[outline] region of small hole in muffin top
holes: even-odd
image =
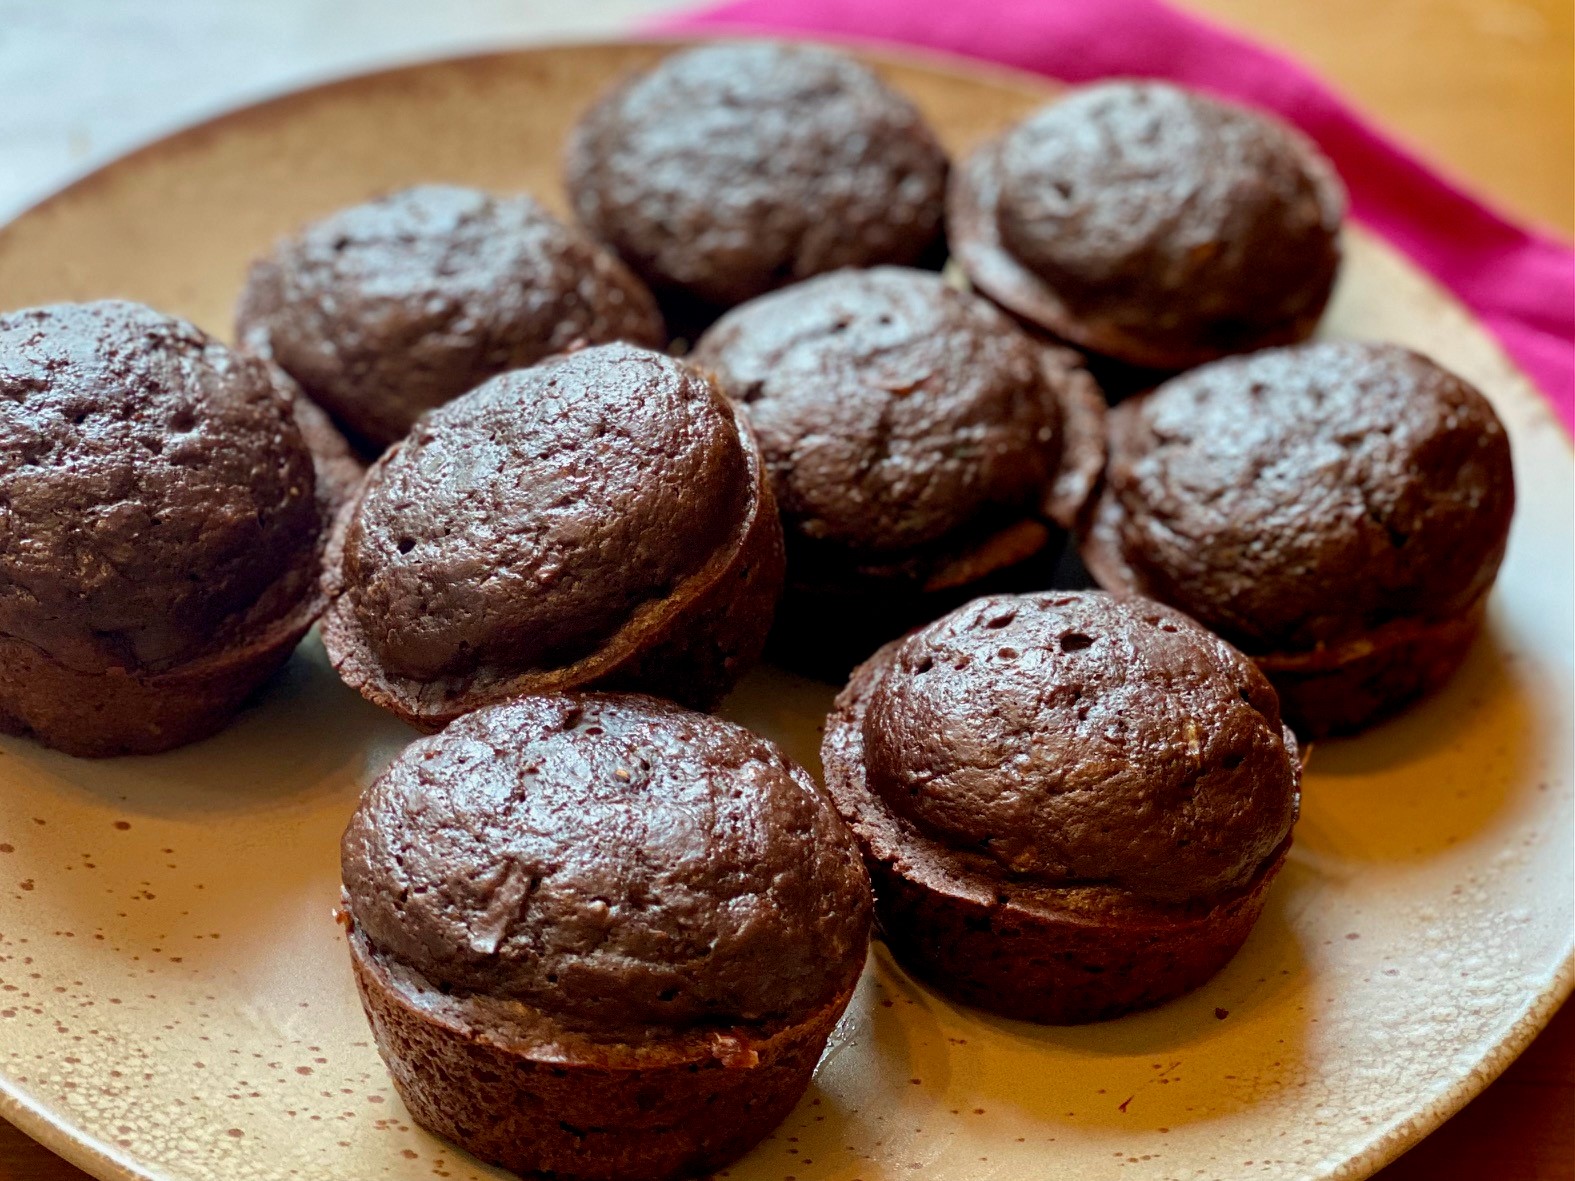
[[[409,554],[414,548],[416,543],[414,539],[409,537],[405,537],[400,539],[397,545],[398,552],[402,554]]]
[[[1062,635],[1059,639],[1059,646],[1063,652],[1072,652],[1087,649],[1093,645],[1094,639],[1086,634],[1073,632]]]
[[[1019,652],[1015,649],[1010,647],[1002,647],[998,653],[999,657],[1004,660],[1011,660],[1015,659],[1019,656]]]

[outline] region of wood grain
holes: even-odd
[[[1508,211],[1568,234],[1575,225],[1575,63],[1572,45],[1575,8],[1563,0],[1193,0],[1190,7],[1284,48],[1307,62],[1403,139]],[[1565,1009],[1510,1070],[1454,1119],[1379,1177],[1380,1181],[1479,1181],[1484,1178],[1513,1178],[1519,1181],[1575,1180],[1575,1009]],[[87,1177],[0,1121],[0,1181],[82,1181]]]
[[[1282,49],[1314,69],[1401,140],[1507,212],[1570,235],[1575,226],[1575,7],[1569,0],[1184,0],[1186,6]]]

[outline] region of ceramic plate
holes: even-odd
[[[1326,332],[1399,341],[1426,351],[1483,387],[1510,428],[1522,501],[1485,633],[1458,676],[1441,695],[1362,739],[1320,745],[1313,756],[1294,851],[1245,950],[1206,988],[1156,1011],[1088,1028],[1040,1029],[957,1008],[908,980],[879,948],[809,1094],[775,1136],[726,1174],[741,1181],[841,1179],[1361,1178],[1393,1158],[1483,1089],[1546,1021],[1571,987],[1575,870],[1572,866],[1572,460],[1568,442],[1538,395],[1464,312],[1376,242],[1356,233]],[[0,742],[0,1113],[97,1177],[256,1181],[266,1178],[478,1178],[496,1174],[411,1125],[368,1038],[337,925],[337,840],[360,788],[412,735],[338,684],[311,639],[280,678],[221,736],[165,757],[80,762],[20,741]],[[106,296],[136,297],[225,334],[247,260],[300,221],[396,185],[436,179],[533,192],[560,207],[558,144],[576,114],[610,77],[655,58],[659,47],[604,44],[525,51],[403,69],[298,93],[194,128],[101,170],[0,230],[0,307]],[[956,150],[1017,117],[1049,93],[1037,80],[886,59],[880,69],[917,100]],[[763,670],[738,690],[725,712],[773,737],[812,767],[831,688]]]

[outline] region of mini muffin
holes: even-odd
[[[1506,544],[1515,497],[1508,437],[1482,394],[1424,357],[1397,346],[1340,341],[1268,351],[1199,368],[1117,408],[1110,417],[1110,456],[1103,487],[1081,545],[1084,563],[1103,587],[1153,596],[1188,613],[1252,656],[1276,684],[1287,718],[1304,738],[1356,731],[1439,685],[1458,667],[1478,629]]]
[[[109,301],[33,308],[0,316],[0,728],[83,757],[156,752],[196,740],[220,728],[247,696],[283,663],[323,606],[317,575],[330,505],[317,495],[311,455],[290,413],[290,403],[261,361],[236,353],[190,324],[134,303]]]
[[[985,300],[956,290],[933,273],[885,267],[835,272],[760,298],[725,315],[699,340],[691,359],[714,374],[750,419],[770,472],[787,539],[788,575],[772,650],[777,659],[838,678],[883,642],[993,586],[1047,586],[1068,529],[1096,482],[1103,460],[1103,401],[1091,378],[1061,350],[1041,347]]]
[[[735,725],[639,695],[565,694],[527,697],[478,711],[410,747],[366,792],[341,843],[345,909],[355,977],[381,1053],[415,1121],[486,1160],[526,1175],[569,1181],[662,1181],[724,1166],[763,1138],[800,1099],[865,962],[871,908],[868,881],[850,835],[812,779],[770,743]]]
[[[247,347],[271,357],[360,444],[375,452],[405,435],[422,412],[447,402],[500,372],[531,365],[574,344],[627,340],[657,348],[666,341],[662,321],[649,291],[620,263],[579,231],[553,218],[531,196],[498,197],[461,187],[429,185],[407,189],[333,214],[278,242],[269,256],[253,264],[238,309],[238,337]]]
[[[432,731],[470,710],[523,693],[593,686],[641,689],[707,709],[723,695],[762,649],[781,584],[783,562],[780,526],[757,445],[729,402],[706,376],[680,361],[624,343],[594,347],[499,377],[428,415],[371,468],[330,549],[326,579],[331,601],[321,630],[329,657],[345,682],[413,725]]]
[[[569,140],[565,165],[569,192],[579,219],[597,237],[608,244],[669,303],[675,297],[719,311],[778,287],[841,267],[914,263],[939,250],[947,158],[917,109],[859,62],[824,48],[757,42],[708,45],[669,56],[653,69],[615,88],[588,111]]]
[[[948,195],[948,230],[953,251],[976,287],[1020,317],[1081,348],[1131,365],[1175,370],[1256,348],[1292,343],[1311,335],[1327,301],[1339,264],[1344,192],[1332,167],[1300,133],[1268,117],[1160,83],[1111,82],[1075,89],[976,151],[954,174]]]
[[[828,720],[822,755],[827,785],[860,844],[873,881],[881,934],[899,962],[925,981],[970,1004],[1011,1017],[1060,1024],[1103,1019],[1165,1001],[1203,983],[1237,951],[1261,912],[1269,884],[1284,861],[1298,809],[1300,769],[1296,741],[1281,719],[1274,689],[1251,661],[1182,615],[1153,602],[1092,592],[983,597],[882,650],[855,672]]]

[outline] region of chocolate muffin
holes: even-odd
[[[1300,772],[1296,740],[1281,721],[1275,690],[1249,660],[1181,614],[1152,602],[1087,591],[981,598],[882,650],[856,670],[828,720],[822,755],[828,787],[861,846],[875,888],[881,935],[902,965],[962,1001],[1007,1016],[1052,1023],[1090,1022],[1159,1003],[1200,985],[1238,950],[1262,910],[1269,884],[1283,863],[1298,810]]]
[[[501,372],[530,365],[575,344],[626,340],[658,348],[666,341],[661,317],[649,292],[624,266],[579,231],[553,218],[531,196],[498,197],[463,187],[424,184],[340,211],[277,243],[270,256],[253,264],[239,305],[237,337],[249,347],[269,355],[360,444],[375,452],[405,435],[420,415]]]
[[[837,678],[885,641],[994,586],[1047,586],[1065,537],[1098,477],[1103,460],[1103,401],[1093,381],[1066,353],[1032,341],[987,301],[951,288],[938,275],[902,268],[838,271],[765,296],[730,312],[700,339],[691,359],[713,373],[750,419],[765,458],[787,534],[788,574],[773,644],[774,658]]]
[[[331,602],[321,629],[330,659],[347,684],[415,726],[434,731],[461,714],[522,693],[595,686],[643,689],[703,708],[714,704],[761,651],[782,582],[782,533],[757,445],[729,402],[706,376],[682,362],[630,344],[593,347],[499,377],[428,415],[371,468],[330,549],[327,578]]]
[[[1110,418],[1110,455],[1104,483],[1081,546],[1085,565],[1105,588],[1147,594],[1183,610],[1248,653],[1276,684],[1287,718],[1304,738],[1357,731],[1442,683],[1459,665],[1478,629],[1506,544],[1515,498],[1508,437],[1490,405],[1473,387],[1419,354],[1391,345],[1339,341],[1272,350],[1199,368],[1115,409]]]
[[[1077,88],[975,151],[949,184],[947,221],[952,250],[977,288],[1020,317],[1082,348],[1131,365],[1176,370],[1255,348],[1292,343],[1311,334],[1328,299],[1340,261],[1339,231],[1346,201],[1336,173],[1309,140],[1275,119],[1161,83],[1112,82]]]
[[[841,267],[914,263],[939,250],[947,158],[917,109],[862,64],[825,48],[756,42],[713,44],[671,55],[653,69],[615,88],[588,111],[569,140],[565,164],[569,193],[580,221],[646,280],[680,320],[697,321],[775,288]]]
[[[799,1100],[863,967],[870,920],[869,885],[852,838],[812,779],[770,743],[735,725],[642,695],[533,695],[466,715],[438,735],[415,742],[367,791],[342,840],[344,903],[355,975],[380,1051],[415,1121],[491,1162],[527,1175],[570,1181],[661,1181],[721,1167],[763,1138]]]
[[[190,324],[130,302],[41,306],[0,316],[0,728],[83,757],[156,752],[201,738],[221,727],[246,697],[283,663],[322,608],[318,569],[330,504],[317,496],[311,454],[264,363],[232,351]]]

